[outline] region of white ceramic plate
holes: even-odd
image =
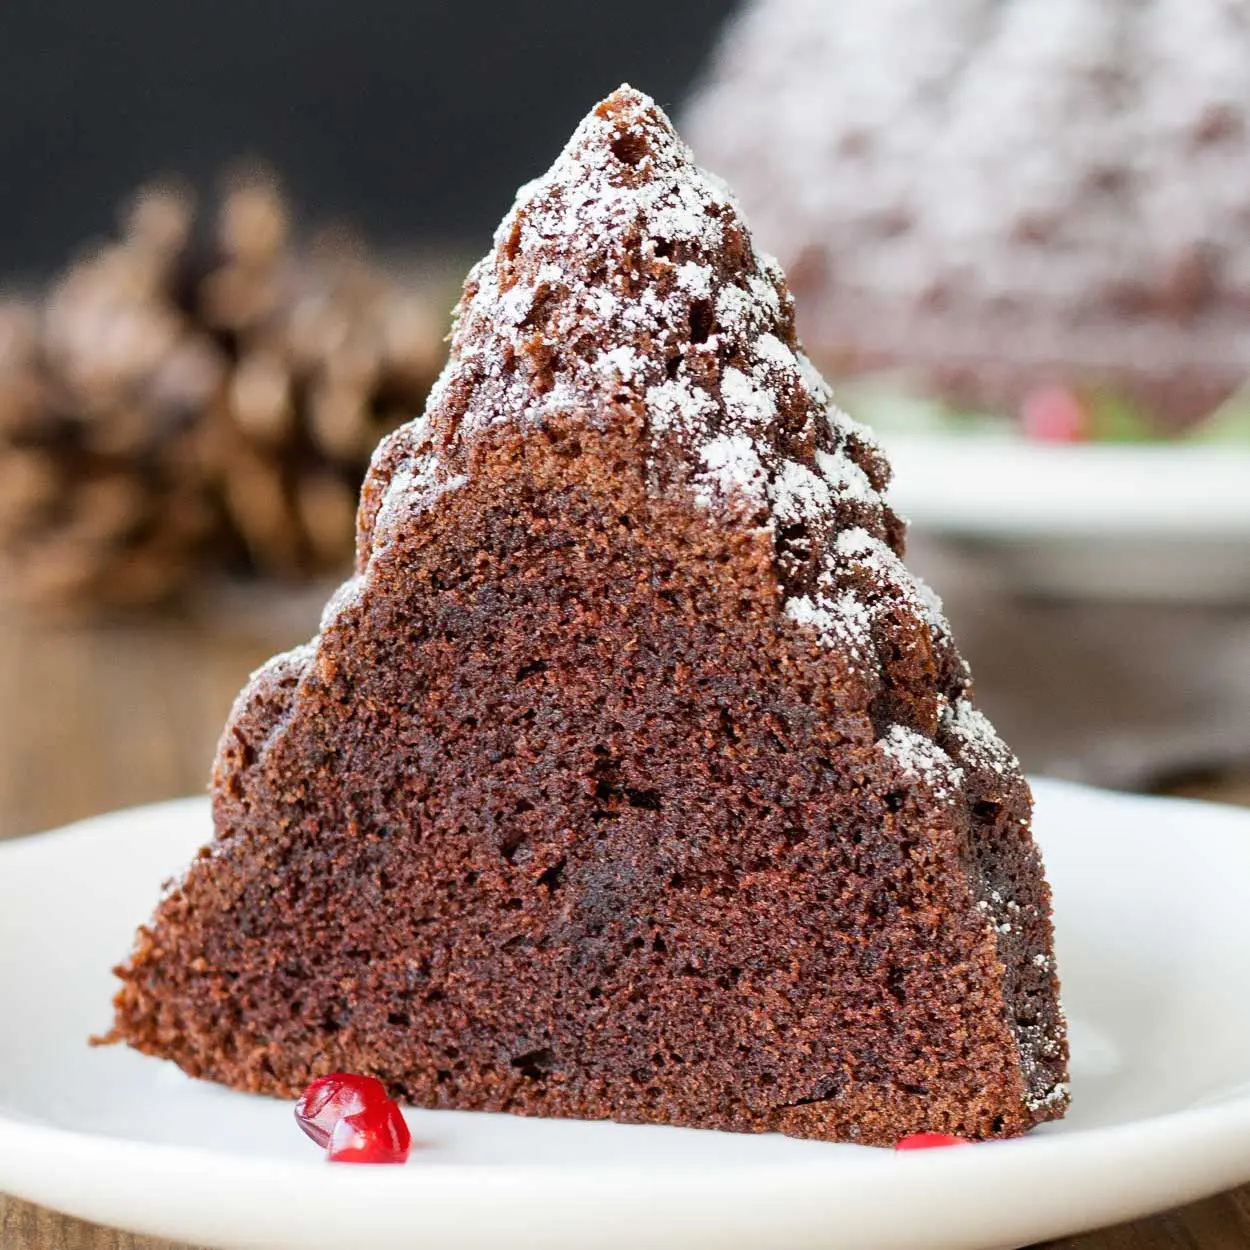
[[[95,1221],[212,1246],[304,1250],[537,1247],[553,1250],[656,1246],[972,1250],[1017,1246],[1173,1205],[1250,1179],[1250,812],[1039,783],[1037,827],[1056,894],[1060,962],[1073,1039],[1073,1105],[1069,1120],[1017,1141],[910,1154],[767,1137],[450,1113],[408,1113],[415,1137],[431,1144],[402,1169],[326,1165],[292,1122],[290,1105],[191,1082],[167,1065],[118,1048],[91,1050],[84,1039],[109,1022],[110,965],[128,950],[134,924],[147,916],[160,885],[208,834],[207,805],[198,799],[114,814],[62,831],[0,847],[0,1189]]]
[[[1157,537],[1170,536],[1250,539],[1250,450],[1207,444],[1153,443],[1127,444],[1052,444],[1008,438],[886,434],[881,437],[896,471],[891,495],[916,522],[964,533],[1020,537],[1106,535]]]
[[[974,545],[1020,589],[1079,596],[1222,601],[1250,599],[1250,450],[1203,444],[1047,444],[1008,438],[887,433],[881,436],[895,471],[890,500],[922,532],[952,537]]]

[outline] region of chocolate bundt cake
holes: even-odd
[[[1250,378],[1250,179],[1243,177],[1250,153],[1250,0],[820,0],[752,0],[728,30],[685,120],[696,155],[731,180],[763,244],[778,251],[799,304],[799,329],[817,365],[840,375],[890,369],[900,383],[962,406],[1015,412],[1034,389],[1056,383],[1131,407],[1144,428],[1170,432],[1208,414]]]
[[[624,86],[591,112],[547,174],[524,189],[464,287],[447,367],[423,415],[379,447],[362,495],[356,575],[331,599],[315,640],[261,668],[240,696],[224,731],[212,781],[215,838],[161,903],[120,975],[114,1038],[237,1089],[288,1095],[333,1069],[370,1073],[416,1106],[659,1123],[880,1143],[923,1129],[981,1138],[1016,1134],[1065,1111],[1066,1044],[1053,961],[1049,895],[1030,830],[1031,796],[1014,758],[969,699],[969,679],[935,597],[902,566],[903,527],[883,497],[890,471],[868,433],[843,414],[795,340],[791,299],[777,264],[759,253],[724,186],[698,170],[661,110]]]

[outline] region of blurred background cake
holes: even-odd
[[[1177,433],[1222,411],[1250,375],[1250,112],[1250,4],[1240,0],[968,0],[753,0],[729,26],[684,119],[697,155],[734,185],[759,235],[792,275],[805,342],[822,365],[841,375],[889,375],[893,389],[944,400],[953,413],[1019,414],[1040,437],[1124,437]]]

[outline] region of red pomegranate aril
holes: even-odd
[[[972,1144],[969,1140],[956,1136],[940,1133],[927,1132],[908,1135],[902,1138],[896,1143],[894,1149],[898,1151],[909,1151],[954,1146],[962,1146]]]
[[[334,1073],[311,1082],[296,1104],[294,1114],[302,1130],[321,1147],[328,1147],[334,1130],[345,1117],[356,1115],[390,1101],[382,1083],[375,1078],[348,1073]]]
[[[327,1158],[332,1162],[372,1164],[402,1164],[407,1160],[411,1146],[411,1135],[397,1104],[388,1100],[385,1104],[371,1106],[356,1114],[344,1117],[334,1129],[330,1139]]]

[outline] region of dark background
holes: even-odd
[[[678,105],[703,63],[733,0],[550,0],[540,3],[475,0],[274,0],[0,0],[0,278],[46,274],[82,242],[111,232],[118,202],[147,176],[175,171],[208,188],[223,165],[243,155],[263,157],[276,167],[304,220],[348,219],[383,247],[428,240],[481,250],[517,186],[545,169],[582,115],[621,81],[628,80],[667,107]]]

